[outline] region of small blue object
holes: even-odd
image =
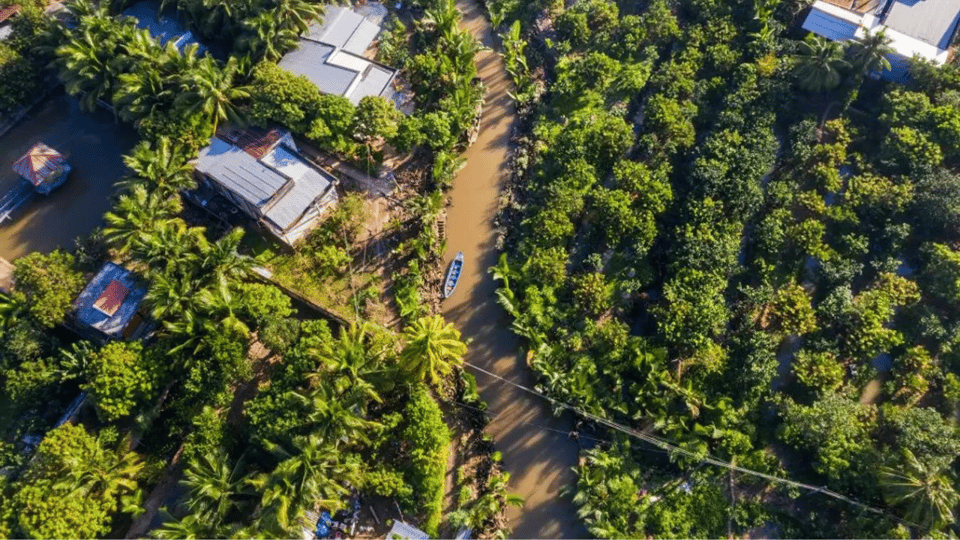
[[[325,524],[323,520],[319,520],[317,524],[316,529],[316,538],[327,538],[330,533],[329,527]]]
[[[329,526],[332,524],[332,520],[331,516],[327,511],[323,511],[321,514],[321,520],[325,525]]]

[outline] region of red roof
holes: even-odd
[[[94,303],[93,307],[108,316],[113,316],[121,306],[129,291],[128,288],[116,280],[112,280],[97,299]]]
[[[18,5],[11,5],[0,9],[0,23],[4,22],[15,14],[17,14],[22,8]]]
[[[38,142],[23,156],[13,164],[13,171],[22,177],[28,180],[35,186],[39,185],[51,174],[60,170],[65,162],[65,157],[42,142]]]
[[[240,148],[253,157],[258,160],[271,150],[282,137],[282,133],[277,129],[265,129],[254,127],[250,127],[243,129],[236,129],[221,130],[218,136],[222,139]]]

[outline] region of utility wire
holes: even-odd
[[[559,401],[536,390],[524,386],[499,376],[469,362],[463,363],[478,371],[515,387],[523,391],[537,396],[550,402],[555,405],[571,411],[596,422],[667,451],[675,452],[703,462],[770,481],[829,496],[873,513],[888,516],[897,521],[915,527],[920,527],[916,524],[902,519],[884,510],[866,504],[834,491],[824,486],[816,486],[748,469],[706,454],[700,454],[686,450],[659,438],[588,412],[571,405]]]

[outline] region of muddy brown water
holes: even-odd
[[[477,60],[486,95],[479,137],[466,153],[466,164],[455,179],[446,225],[448,251],[445,258],[449,262],[459,250],[465,254],[464,270],[455,294],[443,304],[444,315],[472,342],[466,361],[529,388],[535,384],[534,376],[521,355],[519,339],[509,330],[510,319],[495,300],[496,283],[486,270],[496,264],[498,253],[494,223],[501,189],[509,176],[508,153],[511,132],[517,123],[513,103],[507,92],[512,88],[496,49],[497,45],[481,7],[471,0],[458,0],[458,6],[464,17],[463,25],[491,49],[480,53]],[[572,430],[571,419],[554,417],[545,401],[472,369],[476,376],[482,396],[495,416],[488,428],[503,456],[504,467],[511,475],[510,490],[526,500],[523,509],[510,508],[509,514],[514,538],[582,538],[590,536],[577,516],[569,495],[562,495],[560,490],[574,485],[579,445],[567,435]]]
[[[0,138],[0,197],[18,183],[20,178],[11,170],[11,165],[39,140],[64,154],[73,169],[65,184],[48,196],[36,195],[14,212],[12,219],[0,224],[0,257],[10,261],[33,251],[49,252],[58,247],[72,249],[76,238],[87,234],[102,223],[103,214],[111,207],[110,198],[114,191],[114,185],[125,173],[121,155],[129,152],[138,139],[136,133],[130,126],[115,123],[111,113],[99,109],[93,113],[82,112],[76,99],[56,90],[53,95],[34,108],[30,114]]]

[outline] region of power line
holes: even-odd
[[[816,486],[748,469],[706,454],[698,454],[684,449],[676,445],[659,438],[585,411],[577,407],[559,401],[536,390],[524,386],[499,376],[469,362],[463,362],[474,369],[526,392],[537,396],[548,401],[557,406],[571,411],[610,428],[636,438],[669,452],[675,452],[695,459],[704,463],[710,464],[745,474],[765,479],[771,482],[783,484],[815,493],[820,493],[858,507],[873,513],[888,516],[897,521],[918,528],[917,524],[902,519],[884,510],[866,504],[834,491],[824,486]]]

